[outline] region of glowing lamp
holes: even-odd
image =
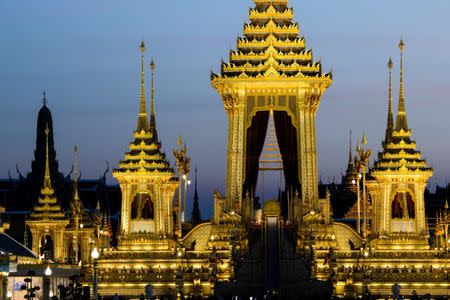
[[[52,271],[50,267],[48,265],[44,272],[45,275],[47,276],[51,276],[52,275]]]
[[[91,256],[94,260],[99,258],[99,253],[97,248],[95,246],[91,253]]]

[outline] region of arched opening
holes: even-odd
[[[243,186],[243,197],[249,196],[254,202],[254,206],[263,204],[256,201],[261,198],[276,198],[281,202],[282,216],[289,217],[288,211],[293,209],[293,204],[292,199],[297,192],[300,194],[300,184],[298,176],[297,130],[289,113],[282,110],[266,111],[259,111],[253,116],[251,125],[247,130],[246,164],[245,178]],[[260,194],[256,195],[257,191],[258,181],[261,182]],[[257,180],[260,175],[262,180]],[[269,197],[265,197],[266,193]],[[267,199],[260,199],[263,201]]]
[[[391,204],[391,215],[392,219],[414,219],[415,217],[415,205],[412,197],[409,192],[397,192]]]
[[[49,235],[43,235],[41,239],[40,255],[44,257],[44,260],[53,260],[53,240],[51,236]]]
[[[152,220],[154,219],[154,204],[149,194],[147,193],[137,193],[134,197],[132,202],[131,209],[131,219],[133,220],[137,219]]]

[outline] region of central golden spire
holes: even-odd
[[[399,131],[403,129],[404,131],[408,131],[408,127],[405,109],[405,102],[404,83],[403,62],[403,52],[405,48],[405,44],[401,38],[399,45],[400,53],[400,83],[399,96],[398,113],[396,123],[396,130]]]
[[[142,41],[140,46],[141,56],[141,81],[140,102],[140,110],[137,128],[138,133],[139,132],[143,130],[147,132],[149,128],[148,125],[148,121],[146,105],[145,84],[145,78],[144,59],[145,45],[143,41]]]

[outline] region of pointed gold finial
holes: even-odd
[[[405,48],[405,45],[403,40],[401,36],[401,39],[399,43],[399,48],[401,52],[403,52]]]
[[[361,144],[363,145],[367,145],[367,141],[365,133],[363,131],[363,134]]]
[[[392,86],[392,73],[393,63],[391,58],[389,58],[387,65],[387,66],[389,70],[389,86],[388,91],[389,97],[388,107],[387,126],[385,138],[386,143],[389,141],[392,136],[392,131],[394,127],[393,116],[393,107]]]
[[[151,117],[155,115],[155,103],[154,86],[154,75],[155,65],[152,57],[150,65],[151,75]]]
[[[402,38],[401,39],[398,46],[400,50],[400,80],[399,97],[398,112],[396,124],[396,130],[401,130],[408,131],[408,129],[405,108],[405,102],[404,81],[403,60],[403,53],[405,49],[405,44]]]
[[[178,145],[181,146],[183,145],[183,142],[181,134],[178,139]]]
[[[44,183],[44,187],[46,187],[50,188],[51,186],[50,168],[49,163],[49,143],[48,138],[50,131],[50,130],[47,122],[45,131],[46,137],[46,157],[45,168]]]
[[[79,199],[78,190],[78,148],[76,144],[74,147],[74,169],[73,173],[74,179],[74,199],[77,200]]]
[[[349,165],[353,164],[352,151],[352,131],[350,128],[349,141]]]
[[[140,102],[140,110],[138,123],[137,130],[138,132],[142,130],[148,130],[148,122],[146,106],[145,84],[145,76],[144,59],[145,45],[143,41],[142,41],[140,45],[141,57],[141,81]]]

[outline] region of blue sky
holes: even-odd
[[[34,148],[36,119],[42,92],[45,88],[54,119],[56,149],[61,171],[65,173],[71,168],[73,144],[79,145],[81,170],[84,178],[101,176],[107,160],[115,166],[125,152],[136,124],[139,94],[139,43],[142,37],[148,46],[147,63],[153,55],[156,65],[157,126],[165,149],[169,156],[180,134],[185,137],[193,163],[198,165],[201,201],[206,215],[210,209],[214,189],[223,190],[225,178],[226,117],[220,98],[210,85],[209,72],[218,70],[221,59],[227,59],[229,50],[234,48],[253,1],[247,0],[137,1],[99,0],[60,1],[52,0],[28,1],[0,1],[0,84],[2,108],[0,112],[0,139],[4,142],[0,154],[0,177],[6,177],[9,169],[13,170],[17,161],[23,173],[29,170]],[[357,137],[365,130],[371,148],[378,152],[384,132],[387,106],[387,59],[392,55],[394,62],[394,96],[398,96],[398,41],[402,35],[406,43],[405,62],[406,108],[413,136],[424,156],[436,172],[430,183],[444,183],[450,176],[450,168],[447,157],[450,146],[448,131],[450,127],[448,96],[450,89],[448,76],[450,35],[449,1],[381,0],[377,1],[289,0],[303,34],[316,59],[321,59],[325,70],[333,70],[334,82],[323,98],[317,117],[317,137],[319,172],[324,181],[339,176],[346,166],[348,133],[351,128]]]

